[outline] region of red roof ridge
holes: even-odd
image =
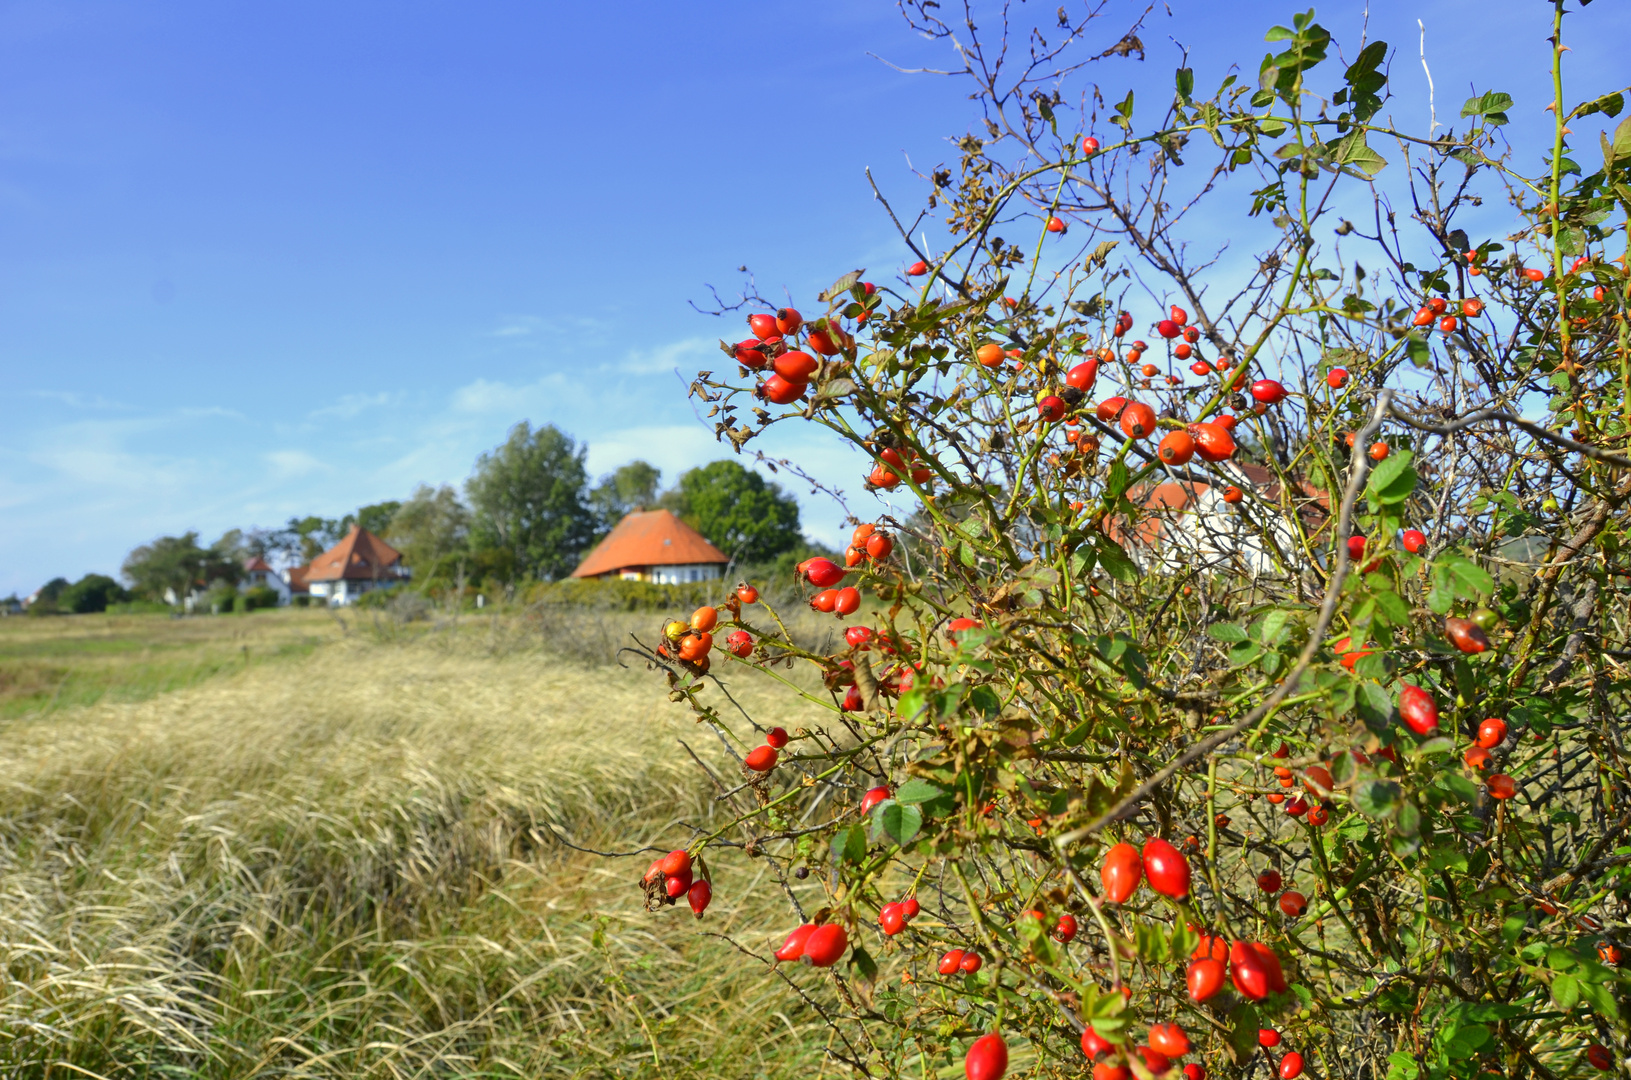
[[[728,564],[730,560],[697,531],[666,509],[632,512],[625,516],[587,556],[571,576],[575,578],[593,577],[633,567],[706,564]]]
[[[397,576],[400,569],[401,554],[370,532],[354,524],[343,539],[308,563],[307,581],[367,580]]]

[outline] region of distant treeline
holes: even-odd
[[[671,509],[739,565],[766,564],[816,550],[801,534],[798,503],[778,485],[729,458],[683,472],[669,489],[661,489],[661,469],[638,459],[591,483],[585,465],[588,448],[550,424],[535,429],[522,421],[497,448],[479,456],[461,494],[451,486],[420,485],[407,499],[370,504],[340,518],[294,517],[281,527],[232,529],[210,544],[202,545],[197,531],[158,538],[133,550],[122,565],[123,582],[98,573],[72,583],[59,577],[41,589],[33,611],[92,612],[130,601],[158,601],[202,590],[227,594],[244,576],[243,564],[258,555],[276,566],[305,563],[340,540],[357,523],[401,551],[416,589],[434,593],[456,587],[507,591],[568,576],[587,551],[630,511],[638,507]]]

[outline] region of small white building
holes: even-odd
[[[1141,506],[1141,517],[1129,531],[1122,521],[1112,526],[1111,534],[1143,569],[1182,574],[1201,569],[1260,577],[1286,572],[1275,552],[1265,541],[1260,526],[1245,519],[1241,510],[1225,502],[1226,489],[1203,481],[1169,480],[1131,491],[1129,497]],[[1258,501],[1273,506],[1280,501],[1281,485],[1272,471],[1253,464],[1228,463],[1221,469]],[[1295,510],[1311,528],[1329,516],[1329,497],[1301,483],[1295,493]],[[1296,550],[1296,538],[1289,524],[1275,515],[1267,523],[1269,535],[1280,553]]]
[[[608,578],[647,581],[659,584],[682,584],[719,579],[730,560],[706,539],[668,510],[637,511],[627,515],[588,555],[571,576],[575,578]]]
[[[286,606],[291,602],[292,594],[289,582],[262,558],[257,556],[244,561],[245,578],[238,584],[238,591],[243,594],[256,587],[265,586],[277,593],[279,606]]]
[[[313,598],[322,598],[331,606],[343,606],[351,603],[367,592],[400,584],[408,579],[410,573],[402,565],[400,553],[365,529],[355,524],[340,542],[297,571]]]

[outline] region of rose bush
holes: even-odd
[[[1185,67],[1159,119],[1136,118],[1131,93],[1096,123],[1096,88],[1075,91],[1088,24],[1028,37],[1029,65],[1009,81],[971,16],[958,44],[986,129],[957,139],[959,168],[935,170],[924,215],[899,225],[909,267],[890,285],[849,272],[805,308],[753,309],[752,337],[725,344],[728,372],[701,372],[691,389],[739,451],[772,424],[819,424],[869,456],[864,482],[894,509],[862,514],[844,566],[817,559],[801,568],[815,606],[848,627],[836,652],[809,648],[749,589],[689,624],[675,620],[646,655],[667,674],[671,699],[729,734],[709,681],[745,664],[831,711],[831,721],[736,750],[746,761],[726,827],[698,831],[688,849],[745,848],[788,885],[789,912],[762,914],[760,959],[795,959],[819,937],[819,965],[778,969],[832,1027],[831,1055],[864,1075],[920,1075],[959,1067],[978,1080],[1023,1067],[1106,1080],[1183,1069],[1349,1077],[1554,1076],[1621,1067],[1631,810],[1621,721],[1630,714],[1631,339],[1626,318],[1625,212],[1631,200],[1631,127],[1618,92],[1549,113],[1545,161],[1528,172],[1502,150],[1513,101],[1495,90],[1468,99],[1455,125],[1424,138],[1384,125],[1388,46],[1369,42],[1342,66],[1312,11],[1273,31],[1255,86],[1231,78],[1205,97]],[[1184,231],[1202,222],[1238,221],[1254,257],[1196,259]],[[928,3],[906,5],[918,30],[951,36]],[[646,885],[656,909],[674,898],[655,865]],[[1602,137],[1575,151],[1569,136],[1604,120]],[[1546,43],[1560,102],[1564,52]],[[796,664],[819,675],[819,691],[789,676]],[[1104,54],[1139,48],[1135,26]],[[945,244],[923,246],[932,219]]]

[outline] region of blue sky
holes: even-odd
[[[908,170],[955,158],[943,139],[968,129],[972,116],[957,83],[894,72],[867,53],[910,64],[948,62],[945,46],[915,38],[885,0],[684,4],[436,3],[24,3],[0,4],[0,592],[28,592],[51,576],[116,571],[126,550],[159,534],[280,523],[295,513],[335,516],[427,483],[459,483],[514,422],[554,423],[588,443],[595,474],[640,456],[676,473],[722,455],[675,376],[715,362],[714,340],[740,337],[740,325],[698,315],[686,304],[750,264],[766,294],[805,299],[854,266],[887,278],[904,254],[863,179],[868,165],[897,204],[917,206],[925,188]],[[1542,2],[1371,2],[1370,33],[1394,43],[1394,119],[1427,128],[1416,18],[1424,20],[1440,118],[1452,118],[1472,86],[1510,91],[1524,124],[1548,101]],[[1149,16],[1146,62],[1115,60],[1097,69],[1107,95],[1136,86],[1149,102],[1167,96],[1182,43],[1204,89],[1238,61],[1254,75],[1266,27],[1289,20],[1293,7],[1175,0]],[[1625,8],[1601,0],[1574,21],[1573,86],[1611,90],[1631,24]],[[855,494],[862,468],[815,434],[788,430],[767,444]],[[1352,49],[1366,5],[1354,1],[1322,7],[1318,18]],[[840,514],[802,490],[808,532],[834,541]],[[1140,5],[1106,20],[1118,29]]]

